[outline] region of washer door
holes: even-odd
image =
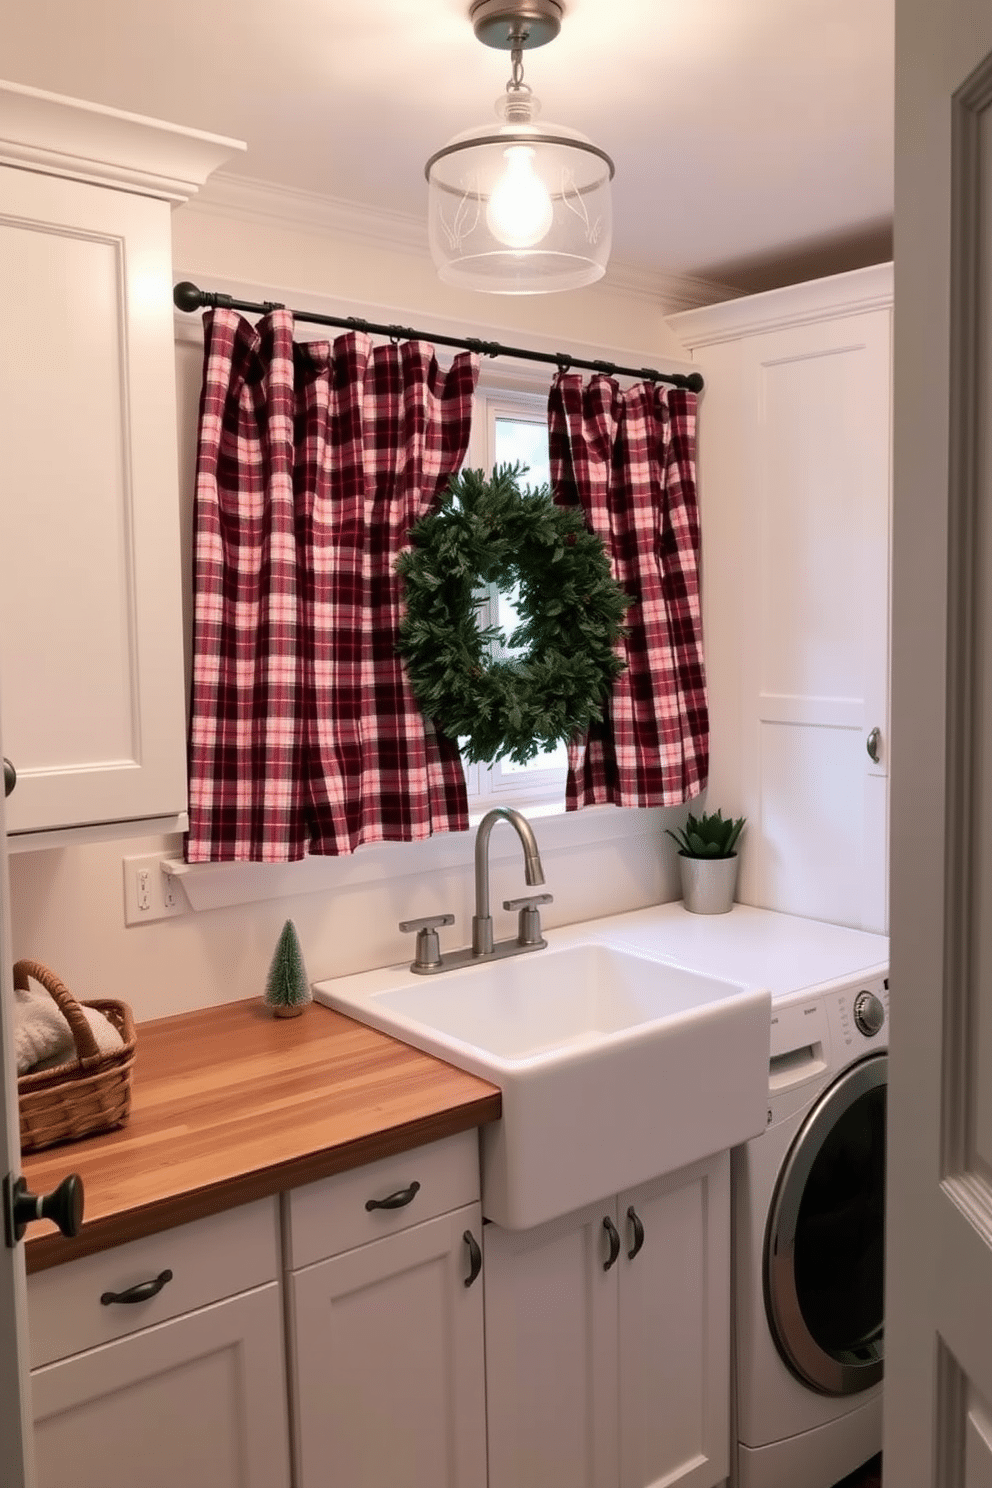
[[[882,1052],[848,1068],[819,1098],[796,1136],[780,1172],[770,1212],[765,1247],[765,1303],[772,1335],[786,1364],[805,1384],[826,1395],[848,1395],[867,1389],[881,1379],[884,1366],[883,1308],[886,1105],[888,1057]]]

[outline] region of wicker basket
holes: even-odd
[[[20,959],[14,966],[14,988],[27,989],[30,976],[49,992],[69,1024],[74,1038],[77,1059],[55,1068],[23,1075],[18,1079],[21,1149],[26,1153],[125,1125],[131,1102],[131,1072],[136,1046],[136,1032],[131,1009],[126,1003],[106,999],[85,1004],[100,1011],[120,1033],[124,1047],[110,1054],[101,1054],[80,1005],[58,977],[40,962]]]

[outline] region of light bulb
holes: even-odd
[[[511,249],[522,249],[535,246],[549,233],[553,222],[553,207],[549,192],[533,169],[534,150],[528,146],[514,145],[504,151],[506,168],[492,191],[486,210],[486,221],[491,233],[500,242]]]

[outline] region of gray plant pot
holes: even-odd
[[[717,914],[729,912],[734,902],[739,858],[736,854],[728,858],[692,858],[680,854],[679,859],[684,907],[690,912],[700,914]]]

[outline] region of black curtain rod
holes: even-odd
[[[555,365],[562,371],[578,368],[606,374],[629,376],[653,382],[663,382],[698,393],[703,389],[704,381],[701,373],[681,374],[665,374],[651,368],[630,368],[599,360],[584,360],[565,353],[538,352],[472,337],[460,338],[418,331],[408,327],[375,324],[357,317],[334,317],[306,311],[292,311],[295,320],[388,336],[394,340],[425,340],[435,344],[466,349],[487,357],[508,357]],[[185,281],[174,286],[173,297],[175,305],[184,312],[192,312],[205,307],[226,308],[253,314],[264,314],[287,307],[277,302],[254,303],[238,300],[222,292],[203,291],[191,282]]]

